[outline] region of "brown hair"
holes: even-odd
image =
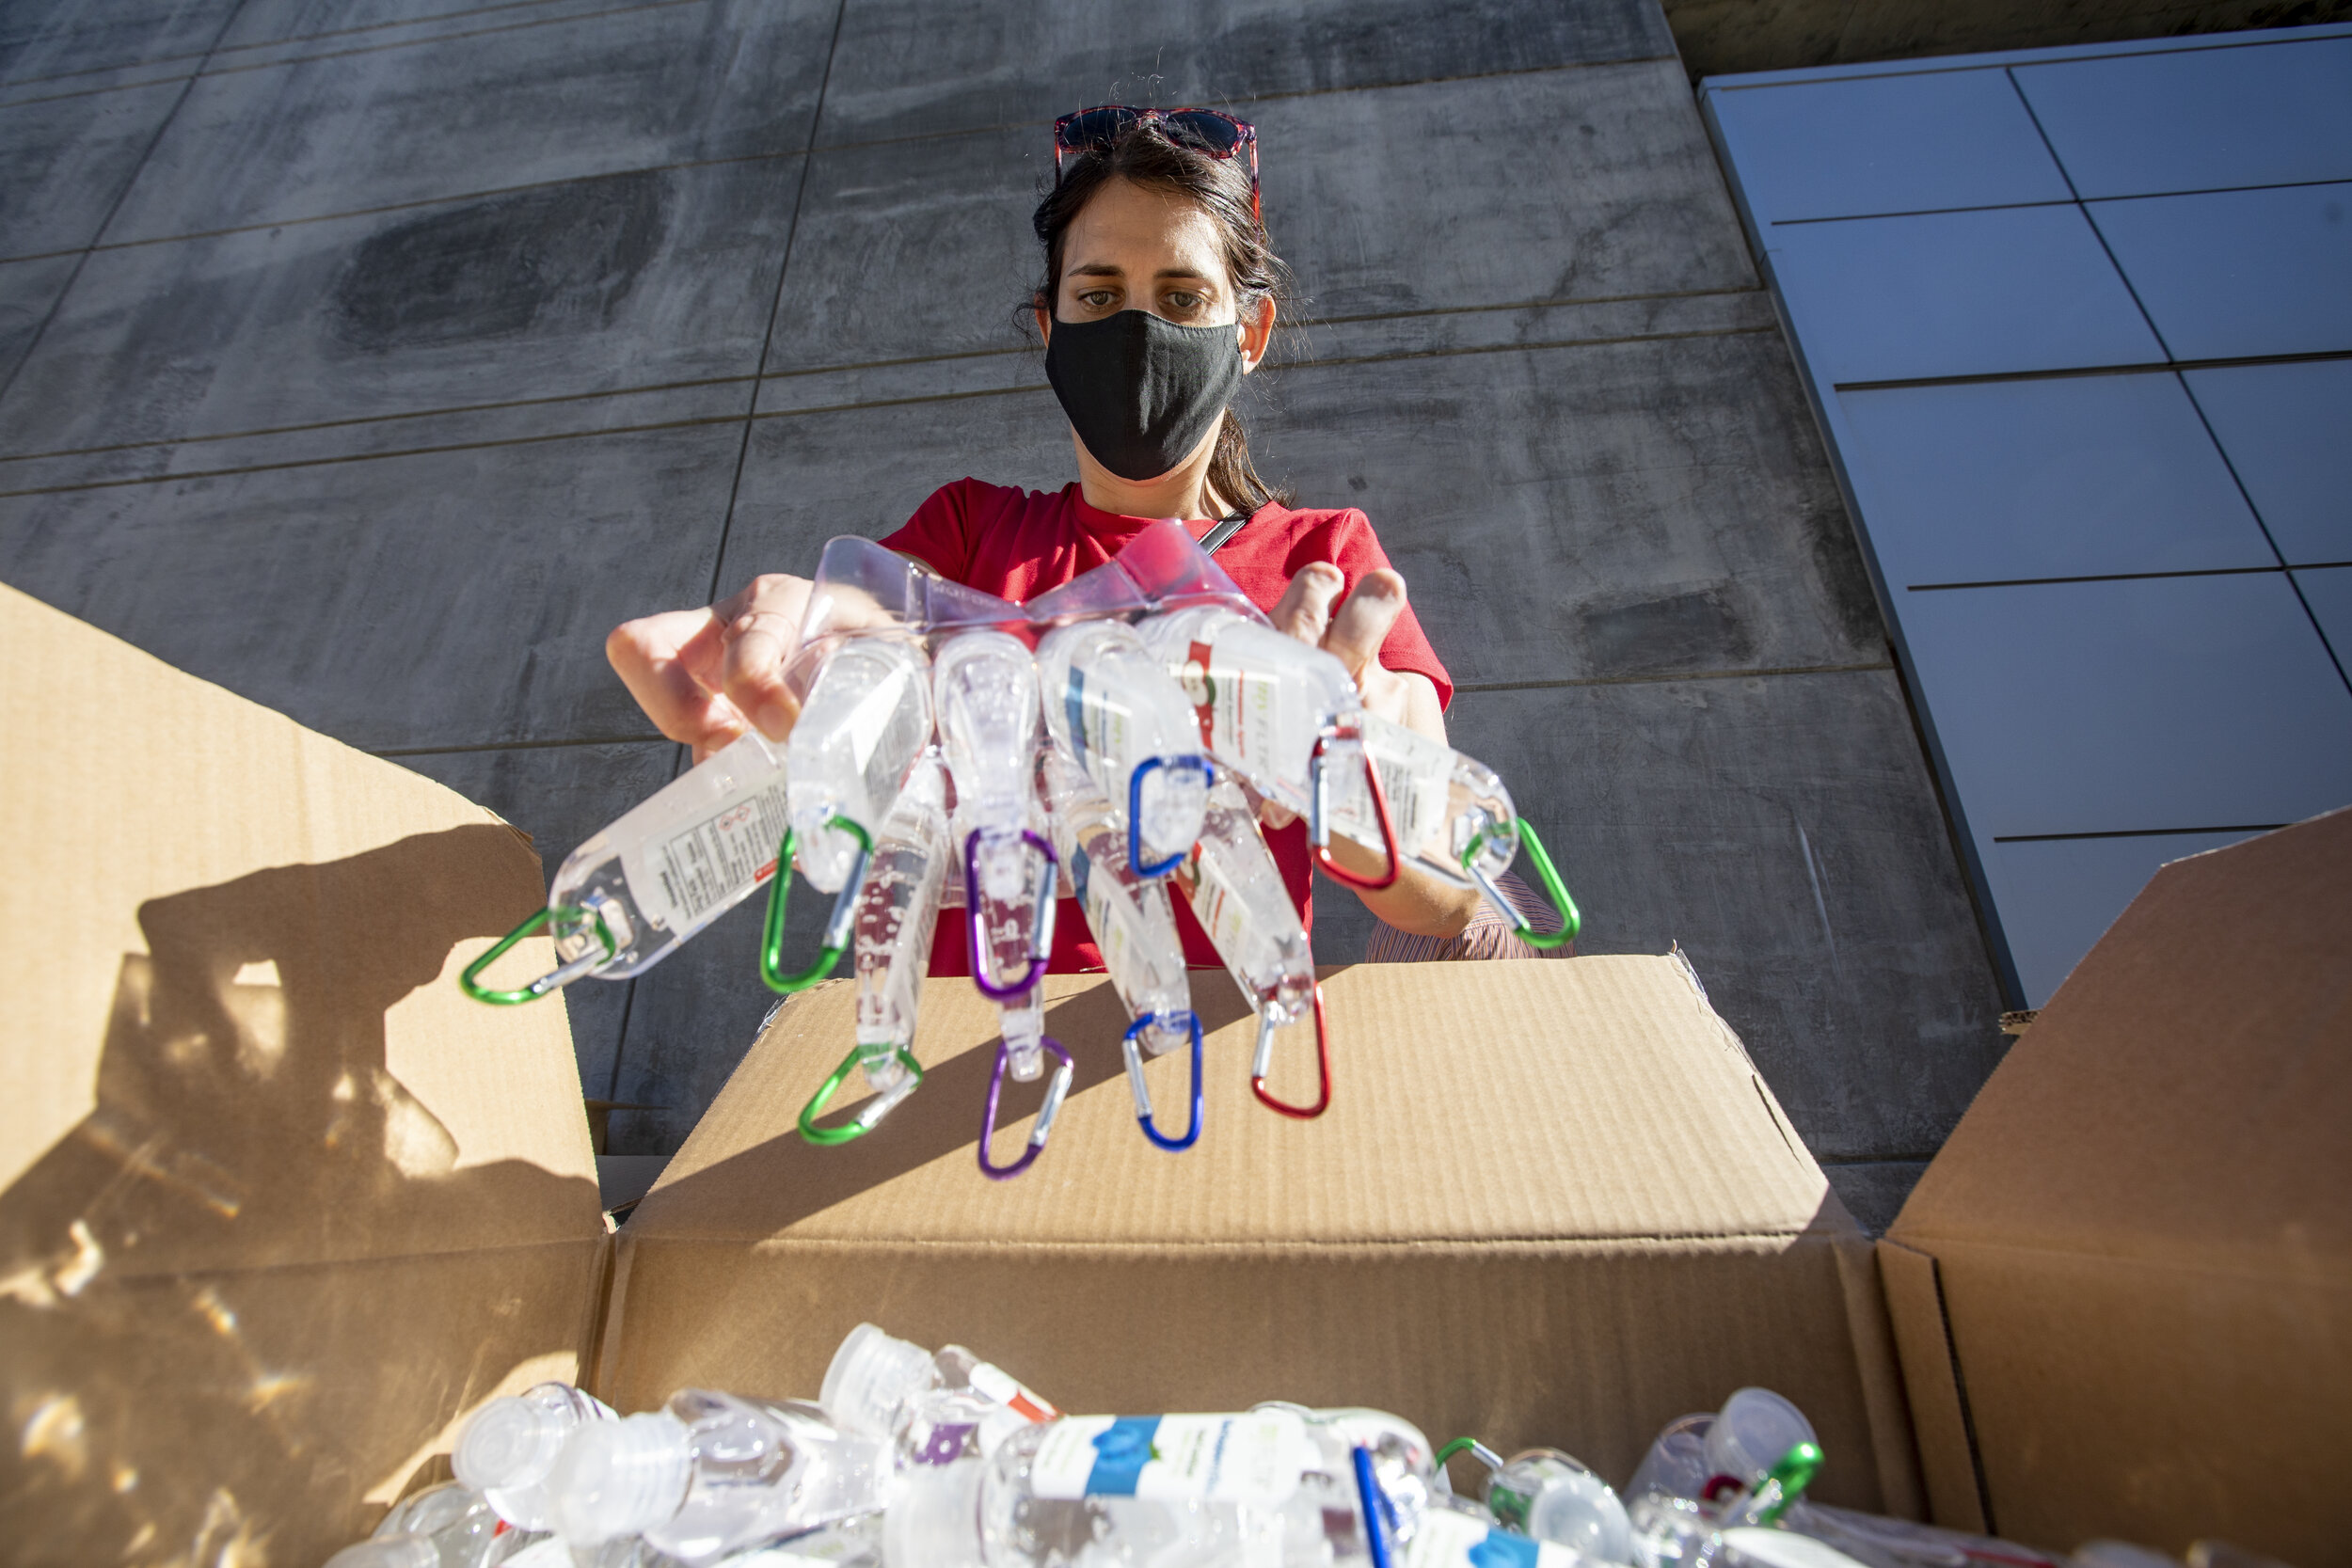
[[[1130,126],[1108,150],[1069,155],[1059,181],[1036,208],[1032,225],[1045,250],[1045,272],[1029,307],[1052,315],[1059,286],[1066,231],[1089,200],[1112,180],[1125,180],[1144,189],[1189,199],[1208,214],[1217,228],[1240,317],[1246,321],[1265,299],[1286,302],[1291,298],[1291,271],[1274,251],[1262,223],[1252,215],[1252,185],[1245,159],[1220,159],[1168,140],[1155,122]],[[1206,479],[1225,504],[1253,512],[1272,500],[1289,501],[1290,496],[1268,485],[1254,469],[1240,416],[1230,406],[1223,415]]]

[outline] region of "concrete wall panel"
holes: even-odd
[[[1415,81],[1462,78],[1613,60],[1674,57],[1674,43],[1660,12],[1646,0],[1597,0],[1571,6],[1521,7],[1487,0],[1443,8],[1414,0],[1185,0],[1143,13],[1075,0],[1021,0],[995,6],[944,8],[922,0],[848,0],[820,141],[831,144],[1034,122],[1042,126],[1062,113],[1101,103],[1235,106],[1250,99]]]
[[[351,53],[323,52],[294,61],[200,78],[126,200],[109,239],[150,239],[359,212],[616,171],[802,150],[814,109],[834,8],[821,0],[716,0],[704,6],[631,8],[528,30],[459,36]]]
[[[330,419],[345,422],[738,376],[741,381],[723,402],[735,414],[748,406],[800,173],[798,156],[597,178],[472,200],[95,253],[0,410],[0,450],[14,454],[278,430]],[[84,477],[149,470],[158,453],[119,453]],[[595,416],[575,410],[571,428],[592,426]]]
[[[606,667],[601,640],[612,624],[652,607],[705,602],[740,434],[721,426],[249,471],[221,479],[134,485],[0,500],[0,578],[187,669],[358,747],[422,749],[505,741],[644,735],[651,729]]]

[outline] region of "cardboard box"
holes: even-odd
[[[630,1407],[697,1383],[805,1396],[847,1330],[865,1318],[921,1343],[966,1342],[1071,1411],[1225,1410],[1273,1398],[1396,1411],[1440,1441],[1467,1432],[1502,1449],[1557,1445],[1623,1481],[1664,1421],[1761,1382],[1801,1402],[1832,1457],[1821,1494],[1860,1507],[1915,1508],[1914,1460],[1868,1248],[1743,1053],[1674,958],[1620,956],[1554,963],[1367,965],[1324,972],[1335,1066],[1333,1107],[1314,1123],[1281,1118],[1255,1103],[1246,1086],[1256,1026],[1222,972],[1195,972],[1193,995],[1207,1026],[1205,1130],[1194,1150],[1170,1155],[1139,1135],[1117,1046],[1126,1018],[1099,976],[1049,977],[1047,1025],[1080,1066],[1049,1147],[1026,1175],[1000,1184],[977,1171],[975,1142],[996,1033],[995,1011],[963,980],[928,983],[918,1037],[927,1084],[875,1133],[841,1148],[811,1148],[792,1129],[801,1105],[849,1048],[854,990],[837,980],[785,1006],[621,1233],[598,1386]],[[1182,1126],[1189,1053],[1172,1053],[1146,1068],[1164,1128]],[[1295,1034],[1278,1047],[1277,1094],[1312,1099],[1311,1042]],[[1026,1117],[998,1132],[997,1158],[1009,1159],[1026,1136]],[[1039,1086],[1008,1085],[1008,1103],[1033,1109]]]
[[[13,1560],[307,1564],[362,1533],[485,1399],[544,1377],[580,1377],[625,1408],[648,1407],[686,1382],[807,1397],[851,1323],[980,1347],[1072,1409],[1203,1409],[1276,1396],[1389,1406],[1439,1435],[1564,1444],[1621,1476],[1662,1421],[1762,1380],[1804,1402],[1834,1456],[1823,1493],[1862,1506],[1913,1507],[1916,1473],[1870,1253],[1736,1042],[1671,958],[1355,968],[1327,977],[1338,1078],[1333,1111],[1315,1124],[1279,1118],[1248,1099],[1243,1006],[1221,973],[1195,976],[1211,1035],[1206,1133],[1188,1155],[1154,1150],[1137,1133],[1115,1048],[1122,1019],[1101,979],[1053,979],[1050,1022],[1082,1065],[1051,1148],[1026,1177],[990,1183],[973,1160],[993,1014],[963,981],[929,987],[921,1045],[931,1081],[876,1134],[842,1149],[812,1149],[792,1130],[800,1105],[848,1048],[850,987],[838,981],[787,1006],[617,1242],[607,1236],[561,1002],[491,1009],[462,997],[455,974],[541,900],[541,870],[521,836],[437,784],[320,737],[8,591],[0,590],[0,694],[10,749],[4,798],[18,858],[4,895],[22,955],[10,989],[0,1213],[0,1381],[15,1433],[0,1491]],[[1277,1087],[1304,1095],[1311,1042],[1285,1039]],[[1167,1112],[1182,1116],[1184,1060],[1150,1071]],[[1007,1153],[1029,1124],[1008,1114]],[[513,961],[548,962],[543,939]]]
[[[10,1560],[308,1564],[364,1531],[485,1399],[546,1377],[577,1377],[630,1409],[691,1382],[805,1397],[852,1323],[978,1347],[1073,1410],[1217,1409],[1269,1396],[1390,1407],[1440,1437],[1560,1445],[1622,1479],[1658,1425],[1759,1382],[1799,1401],[1830,1450],[1824,1499],[2001,1529],[2050,1548],[2111,1532],[2173,1549],[2216,1533],[2313,1568],[2344,1560],[2324,1420],[2352,1403],[2346,1343],[2352,814],[2169,867],[2041,1015],[1875,1253],[1844,1212],[1730,1033],[1675,959],[1359,967],[1327,973],[1338,1085],[1330,1115],[1300,1125],[1248,1101],[1244,1010],[1221,974],[1195,976],[1210,1034],[1206,1133],[1192,1153],[1163,1154],[1136,1134],[1114,1045],[1122,1019],[1100,979],[1051,979],[1050,1027],[1079,1057],[1078,1085],[1042,1160],[1011,1184],[986,1182],[973,1161],[993,1015],[961,981],[929,988],[920,1046],[931,1081],[876,1134],[841,1149],[811,1149],[792,1131],[800,1104],[848,1047],[849,987],[837,982],[786,1007],[626,1227],[608,1236],[561,1001],[498,1010],[464,999],[455,974],[542,899],[540,866],[520,835],[437,785],[330,741],[0,589],[1,793],[15,857],[1,897],[14,942],[0,1132],[0,1385],[14,1440],[0,1447],[0,1506]],[[1303,1097],[1309,1042],[1287,1039],[1277,1089]],[[1181,1112],[1184,1061],[1148,1069],[1165,1112]]]
[[[2135,1539],[2178,1554],[2199,1536],[2218,1536],[2307,1568],[2352,1561],[2342,1432],[2352,1402],[2352,811],[2340,813],[2164,867],[2054,996],[1985,1086],[1889,1230],[1880,1254],[1935,1519],[2062,1549],[2097,1535]]]

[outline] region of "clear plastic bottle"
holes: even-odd
[[[1735,1390],[1706,1432],[1704,1452],[1712,1477],[1727,1477],[1743,1489],[1761,1481],[1789,1450],[1801,1444],[1818,1444],[1817,1434],[1803,1412],[1788,1400],[1767,1388],[1753,1386]]]
[[[1631,1531],[1626,1510],[1612,1488],[1582,1463],[1557,1449],[1536,1449],[1518,1453],[1486,1477],[1483,1498],[1493,1516],[1505,1527],[1534,1539],[1573,1548],[1583,1556],[1606,1563],[1629,1563],[1632,1560]]]
[[[1137,854],[1144,866],[1158,867],[1184,854],[1199,836],[1210,775],[1193,707],[1162,661],[1154,658],[1132,627],[1117,619],[1077,622],[1047,633],[1039,645],[1037,657],[1046,726],[1054,744],[1079,763],[1101,792],[1124,813],[1139,799],[1141,820],[1128,825],[1138,833]]]
[[[1263,797],[1303,816],[1315,812],[1312,758],[1319,736],[1338,725],[1358,736],[1326,746],[1326,816],[1329,831],[1385,854],[1386,843],[1361,759],[1367,754],[1378,771],[1401,854],[1423,870],[1460,886],[1473,882],[1461,859],[1476,844],[1472,863],[1491,878],[1507,869],[1518,849],[1517,818],[1508,795],[1491,770],[1440,742],[1364,711],[1355,684],[1338,659],[1237,610],[1217,605],[1200,605],[1150,616],[1137,628],[1149,650],[1168,666],[1195,705],[1204,743],[1216,761],[1235,771]]]
[[[1345,1412],[1314,1420],[1295,1407],[1272,1405],[1243,1414],[1136,1418],[1080,1417],[1016,1431],[987,1462],[968,1460],[914,1474],[887,1526],[889,1561],[987,1568],[1091,1568],[1110,1564],[1247,1562],[1253,1568],[1314,1568],[1370,1556],[1353,1457],[1359,1446],[1371,1454],[1377,1485],[1407,1535],[1419,1517],[1412,1499],[1427,1496],[1427,1446],[1420,1445],[1421,1473],[1414,1474],[1391,1441],[1364,1431],[1375,1412]],[[1381,1432],[1411,1432],[1394,1418],[1378,1418]]]
[[[866,1112],[876,1120],[913,1089],[914,1076],[898,1058],[914,1037],[921,986],[928,967],[950,853],[944,769],[934,748],[917,761],[879,835],[855,915],[853,962],[857,987],[856,1039],[865,1077],[880,1100]]]
[[[1105,968],[1130,1017],[1145,1023],[1138,1032],[1142,1048],[1155,1054],[1186,1043],[1195,1025],[1190,1005],[1187,971],[1164,884],[1136,876],[1129,864],[1126,833],[1120,815],[1079,767],[1057,747],[1047,753],[1041,771],[1056,845],[1080,899]]]
[[[509,1528],[479,1493],[461,1484],[444,1483],[411,1496],[394,1506],[369,1539],[342,1548],[327,1560],[330,1568],[496,1568],[546,1538],[540,1533]]]
[[[558,1531],[573,1545],[594,1545],[635,1533],[661,1551],[692,1564],[755,1543],[879,1510],[888,1505],[891,1465],[886,1444],[836,1432],[817,1407],[795,1402],[768,1402],[705,1390],[684,1389],[672,1396],[662,1411],[581,1427],[566,1444],[548,1484]]]
[[[1315,975],[1310,942],[1244,791],[1232,780],[1221,780],[1210,790],[1196,847],[1173,877],[1175,892],[1184,899],[1251,1007],[1268,1027],[1281,1028],[1304,1017],[1311,1005]]]
[[[931,737],[932,717],[928,662],[919,641],[886,631],[841,638],[823,659],[787,745],[787,797],[799,866],[813,887],[829,894],[840,891],[856,858],[857,846],[851,835],[824,826],[835,815],[855,822],[870,835],[878,833],[915,760]]]
[[[524,1530],[547,1531],[553,1527],[551,1505],[545,1484],[571,1433],[587,1423],[618,1419],[612,1408],[569,1384],[547,1381],[521,1393],[490,1401],[468,1422],[453,1452],[453,1468],[460,1484],[481,1493],[501,1518]]]
[[[1696,1499],[1703,1497],[1713,1472],[1707,1456],[1706,1437],[1716,1418],[1712,1411],[1681,1416],[1667,1425],[1655,1439],[1623,1495],[1629,1500],[1653,1494]]]
[[[1042,1015],[1034,983],[1050,953],[1054,912],[1054,866],[1036,816],[1032,780],[1038,750],[1039,702],[1036,671],[1026,645],[1009,634],[983,629],[956,636],[941,646],[933,675],[940,737],[956,790],[951,877],[962,881],[977,979],[1001,1008],[1009,1070],[1017,1081],[1034,1080],[1042,1070]]]
[[[961,1346],[949,1344],[934,1354],[888,1335],[875,1324],[860,1323],[845,1338],[829,1366],[821,1387],[820,1405],[843,1433],[892,1440],[899,1469],[914,1465],[942,1465],[971,1454],[987,1455],[1007,1436],[1027,1425],[1058,1419],[1059,1412],[1025,1386]]]
[[[617,981],[641,974],[765,883],[776,869],[776,855],[787,819],[785,749],[750,731],[659,791],[574,849],[555,873],[548,897],[560,969],[532,990],[544,992],[588,974]],[[607,961],[589,915],[601,916],[614,950]]]

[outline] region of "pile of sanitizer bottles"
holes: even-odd
[[[486,1404],[462,1431],[453,1458],[456,1481],[410,1496],[367,1541],[338,1552],[327,1568],[1302,1568],[1355,1562],[1391,1568],[2182,1568],[2172,1558],[2121,1543],[2094,1542],[2067,1560],[2010,1543],[1816,1504],[1802,1495],[1824,1457],[1803,1413],[1769,1389],[1740,1388],[1719,1413],[1683,1416],[1661,1432],[1622,1494],[1567,1454],[1539,1448],[1505,1460],[1469,1437],[1436,1450],[1409,1422],[1377,1411],[1264,1403],[1242,1414],[1069,1418],[1002,1370],[955,1345],[934,1354],[861,1323],[835,1352],[816,1404],[684,1388],[660,1411],[623,1418],[580,1390],[554,1382]],[[1477,1499],[1452,1492],[1445,1460],[1466,1450],[1486,1468]]]
[[[1114,560],[1023,606],[955,584],[865,539],[839,537],[826,545],[787,680],[802,708],[786,744],[749,732],[591,838],[558,870],[547,908],[466,969],[462,984],[483,1002],[525,1003],[585,976],[619,980],[644,973],[732,906],[770,884],[761,975],[786,995],[818,982],[850,954],[858,990],[854,1047],[800,1115],[803,1136],[828,1145],[864,1135],[921,1084],[924,1069],[913,1050],[920,989],[940,909],[962,907],[974,984],[999,1008],[1002,1035],[983,1113],[979,1165],[999,1180],[1025,1170],[1045,1145],[1073,1071],[1069,1050],[1044,1033],[1040,982],[1050,956],[1057,888],[1073,891],[1131,1022],[1120,1043],[1142,1134],[1163,1149],[1188,1149],[1201,1134],[1201,1037],[1169,897],[1183,896],[1260,1021],[1251,1086],[1270,1109],[1311,1118],[1330,1103],[1328,1036],[1309,942],[1258,824],[1263,804],[1307,818],[1316,863],[1356,887],[1385,887],[1406,867],[1486,893],[1529,942],[1549,947],[1574,938],[1580,917],[1541,844],[1490,768],[1366,709],[1340,660],[1276,630],[1176,520],[1140,532]],[[1307,1105],[1278,1100],[1265,1087],[1277,1031],[1312,1018],[1321,1093]],[[815,959],[794,970],[782,952],[790,869],[836,901]],[[990,1148],[1004,1078],[1035,1082],[1056,1062],[1025,1149],[1000,1164]],[[1147,1090],[1143,1058],[1189,1046],[1191,1110],[1181,1133],[1162,1129]],[[553,933],[560,967],[516,990],[495,989],[483,975],[515,942],[543,927]],[[1563,931],[1538,934],[1496,887],[1522,847],[1564,920]],[[854,1071],[872,1091],[851,1120],[822,1125],[824,1107]],[[1363,847],[1352,870],[1331,855],[1332,835]]]

